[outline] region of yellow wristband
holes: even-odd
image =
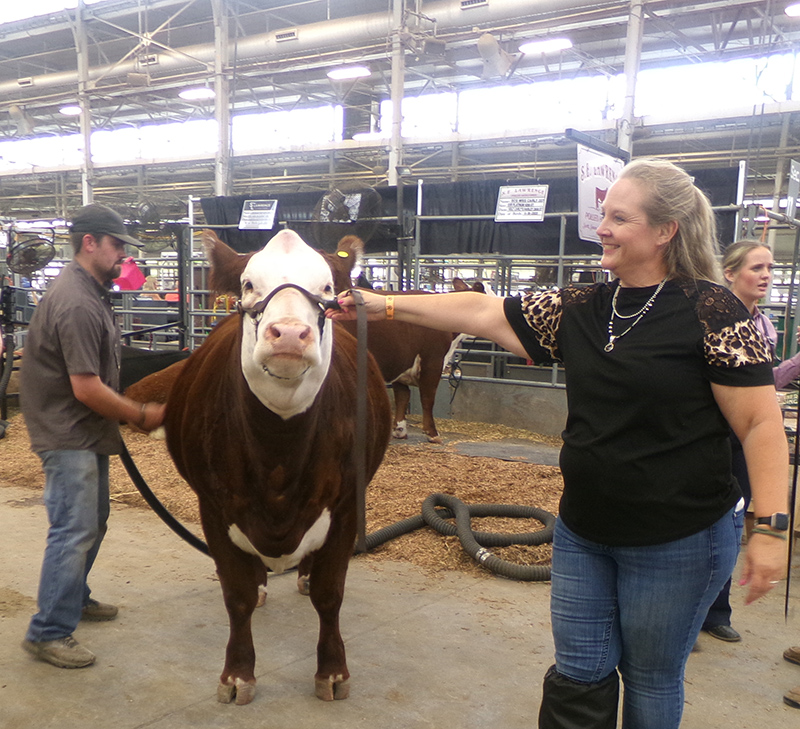
[[[385,296],[385,317],[388,321],[394,319],[394,296]]]
[[[136,425],[141,428],[144,426],[146,419],[146,403],[142,403],[140,407],[140,416]]]

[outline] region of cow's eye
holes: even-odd
[[[327,294],[331,294],[333,293],[333,289],[332,285],[326,285],[324,289],[324,293]]]
[[[244,281],[242,285],[242,289],[244,293],[250,292],[253,290],[253,286],[251,282],[249,281]]]

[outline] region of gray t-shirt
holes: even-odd
[[[72,260],[51,284],[34,312],[25,343],[21,367],[20,394],[21,404],[33,451],[38,452],[50,450],[87,450],[106,455],[119,454],[121,443],[118,423],[96,413],[75,398],[69,377],[78,374],[98,375],[103,383],[118,390],[121,345],[120,332],[110,303],[109,292],[76,262]]]

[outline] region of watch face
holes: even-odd
[[[777,513],[772,515],[772,521],[771,525],[773,529],[780,531],[784,531],[788,530],[789,526],[789,515],[784,513]]]

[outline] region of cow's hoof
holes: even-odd
[[[166,432],[164,426],[160,426],[147,434],[149,437],[156,440],[166,440]]]
[[[220,683],[217,690],[217,700],[222,703],[228,703],[235,702],[236,705],[244,705],[250,703],[253,699],[255,695],[255,681],[248,682],[238,678],[234,681],[229,683]]]
[[[320,699],[325,701],[340,700],[348,698],[350,689],[349,683],[349,679],[342,679],[341,675],[331,676],[325,678],[315,678],[315,695]]]
[[[266,585],[258,585],[258,593],[256,607],[262,607],[266,603],[267,593],[267,589]]]
[[[300,594],[308,596],[310,593],[310,575],[300,575],[297,579],[297,588]]]
[[[442,444],[442,439],[440,435],[433,436],[427,435],[428,442],[435,444]]]

